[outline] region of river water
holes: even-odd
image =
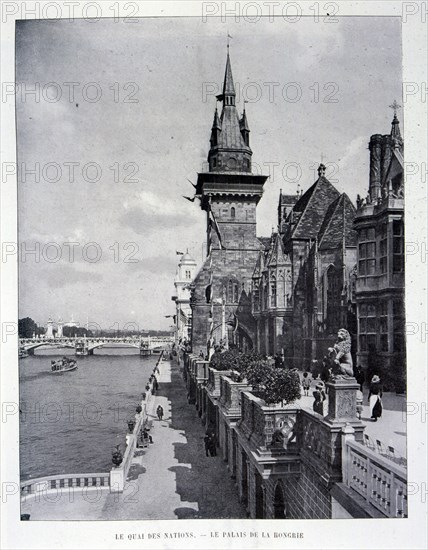
[[[20,468],[22,481],[47,475],[100,472],[107,472],[112,468],[111,455],[114,445],[119,444],[124,452],[127,427],[126,420],[135,415],[135,409],[141,400],[141,394],[159,356],[140,358],[138,350],[105,348],[95,351],[93,356],[77,357],[78,369],[67,373],[50,374],[51,359],[57,359],[64,355],[74,356],[74,350],[61,350],[61,356],[57,350],[47,349],[36,351],[35,355],[19,360],[20,380]]]

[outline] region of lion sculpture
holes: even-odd
[[[338,338],[334,346],[334,347],[328,349],[330,356],[334,362],[336,368],[334,369],[333,378],[348,378],[353,377],[353,362],[351,354],[351,338],[349,332],[343,328],[338,331]]]

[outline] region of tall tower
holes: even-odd
[[[196,261],[190,255],[187,250],[180,259],[177,269],[176,276],[174,282],[175,290],[175,294],[172,298],[176,305],[175,323],[176,329],[176,336],[177,342],[181,340],[189,340],[190,336],[190,332],[192,312],[190,306],[190,285],[194,278],[196,270]]]
[[[46,338],[52,338],[54,337],[53,328],[53,322],[51,318],[49,318],[47,322]]]
[[[234,342],[241,347],[253,347],[255,330],[251,323],[251,306],[248,296],[251,285],[251,278],[261,245],[256,235],[256,207],[263,193],[263,186],[268,176],[251,174],[252,153],[249,142],[249,127],[245,108],[241,118],[238,114],[230,57],[228,51],[222,94],[216,97],[222,104],[221,116],[215,108],[208,157],[209,170],[198,174],[196,193],[201,200],[201,209],[207,213],[207,258],[192,286],[191,302],[193,313],[192,342],[193,352],[198,353],[200,349],[206,350],[207,342],[212,335],[218,343],[221,337],[223,310],[225,310],[230,342]],[[248,318],[247,326],[236,321],[238,306],[242,318]]]
[[[57,336],[58,338],[62,338],[63,336],[63,328],[64,324],[62,318],[60,317],[57,323]]]

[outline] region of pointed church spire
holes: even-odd
[[[223,90],[223,94],[225,97],[228,96],[233,96],[234,99],[235,97],[235,89],[233,79],[231,65],[229,52],[227,55],[227,59],[225,73],[224,83]]]
[[[242,117],[240,121],[241,131],[246,130],[244,131],[250,132],[249,127],[247,119],[245,105],[246,101],[244,101],[244,107]]]
[[[236,98],[235,90],[232,73],[229,51],[229,47],[228,49],[226,65],[223,88],[223,93],[217,96],[218,101],[223,101],[225,106],[230,105],[235,106],[235,96]]]
[[[401,107],[395,99],[394,102],[389,106],[394,112],[394,116],[392,121],[391,130],[391,134],[390,132],[391,137],[401,141],[401,135],[399,125],[399,121],[397,117],[397,112]]]
[[[220,119],[218,115],[218,111],[216,106],[215,110],[213,124],[212,129],[216,129],[220,130],[221,128],[221,124]]]

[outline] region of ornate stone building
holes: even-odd
[[[256,207],[262,195],[266,176],[253,174],[251,170],[252,153],[249,140],[249,127],[245,110],[240,118],[235,103],[236,97],[229,54],[228,53],[224,81],[223,92],[217,99],[223,103],[221,115],[215,110],[208,157],[209,170],[198,174],[196,194],[199,198],[201,209],[207,213],[207,258],[192,285],[191,307],[193,312],[192,327],[192,348],[198,354],[200,349],[206,351],[208,341],[213,338],[217,342],[226,335],[230,341],[243,348],[252,348],[255,335],[249,295],[253,270],[262,245],[256,235]]]
[[[356,287],[356,298],[358,314],[358,363],[368,370],[369,378],[375,372],[380,374],[385,385],[400,392],[405,390],[405,361],[404,274],[404,197],[403,158],[404,144],[401,136],[398,119],[395,111],[390,133],[385,135],[376,134],[371,136],[369,145],[370,155],[370,177],[368,194],[365,200],[358,198],[355,226],[358,236],[358,267]]]
[[[321,359],[338,330],[343,326],[356,336],[356,328],[353,292],[355,286],[356,234],[353,228],[355,209],[347,195],[341,193],[325,178],[325,167],[320,164],[317,181],[303,195],[289,196],[280,194],[278,209],[278,233],[274,233],[269,241],[264,240],[265,248],[260,254],[253,274],[252,311],[257,323],[257,349],[265,354],[283,353],[288,365],[294,364],[301,367],[304,362],[308,367],[312,359]]]
[[[178,265],[174,282],[175,290],[175,294],[171,299],[175,302],[176,308],[175,318],[174,318],[176,330],[175,334],[177,343],[182,340],[186,340],[190,339],[191,321],[192,314],[190,304],[190,285],[195,276],[197,264],[187,251],[181,257]]]

